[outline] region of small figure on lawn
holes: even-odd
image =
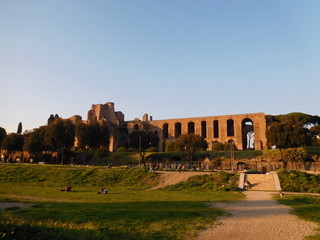
[[[73,189],[72,188],[71,184],[68,184],[65,189],[61,190],[62,191],[69,192]]]
[[[104,187],[105,188],[101,188],[101,190],[97,193],[100,194],[107,194],[108,192],[108,190]]]
[[[249,189],[251,187],[251,183],[248,181],[247,180],[244,184],[245,189]]]

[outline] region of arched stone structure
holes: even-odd
[[[109,102],[105,104],[94,104],[88,112],[88,123],[98,120],[106,122],[110,128],[111,136],[110,151],[115,151],[120,146],[124,146],[129,134],[133,131],[150,131],[157,132],[159,137],[159,150],[163,152],[165,140],[175,140],[183,134],[194,133],[205,138],[208,144],[208,150],[212,149],[212,143],[217,141],[223,143],[227,142],[230,140],[234,141],[236,147],[240,150],[251,148],[253,145],[255,150],[267,149],[266,128],[266,121],[264,113],[239,114],[235,115],[215,116],[160,120],[154,120],[145,113],[142,121],[136,118],[132,121],[125,121],[123,112],[115,111],[113,103]],[[247,133],[254,131],[254,137],[249,140],[251,141],[248,146],[248,138]]]
[[[243,135],[248,133],[249,130],[254,130],[254,136],[252,146],[257,150],[267,149],[266,128],[266,121],[264,113],[253,113],[249,114],[243,114],[220,116],[201,117],[176,119],[158,120],[149,121],[148,123],[152,128],[161,129],[159,133],[160,142],[159,146],[162,151],[162,144],[166,139],[171,140],[176,140],[180,134],[187,134],[192,132],[205,138],[209,145],[208,150],[212,148],[212,143],[217,141],[223,143],[233,140],[238,149],[241,150],[248,149],[247,145],[244,144],[244,140],[247,137]],[[168,133],[162,126],[168,126]],[[247,126],[246,122],[250,122],[253,124]],[[167,133],[166,138],[165,139],[162,133]]]

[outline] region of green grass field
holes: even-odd
[[[180,188],[176,191],[172,188],[163,190],[145,191],[149,187],[157,185],[158,181],[158,175],[141,169],[117,169],[50,166],[0,165],[0,202],[17,201],[29,202],[33,204],[30,208],[10,208],[0,212],[0,239],[140,239],[144,240],[151,239],[185,239],[195,235],[200,230],[212,224],[216,218],[224,214],[221,210],[209,207],[207,202],[218,201],[233,201],[242,199],[243,195],[239,193],[226,191],[222,188],[218,191],[197,184],[193,187]],[[74,186],[72,192],[61,192],[67,182]],[[109,193],[105,195],[96,194],[102,186],[107,186]],[[201,183],[201,179],[197,178],[196,181]]]

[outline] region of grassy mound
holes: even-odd
[[[320,193],[320,175],[315,175],[304,172],[302,172],[295,170],[291,170],[289,171],[285,170],[281,170],[279,171],[278,172],[279,178],[281,185],[283,191],[294,192],[303,192],[316,193]]]
[[[119,168],[115,168],[111,169],[94,167],[94,168],[79,167],[59,166],[28,165],[18,165],[2,164],[0,167],[0,183],[37,183],[41,185],[64,185],[68,183],[77,185],[78,186],[100,186],[107,185],[111,186],[116,184],[119,186],[127,186],[146,188],[157,184],[158,177],[155,173],[151,173],[143,168],[133,168],[129,169]]]
[[[200,175],[191,177],[188,181],[182,182],[174,185],[168,186],[164,189],[173,191],[180,190],[198,190],[209,189],[219,191],[233,191],[237,190],[237,184],[239,177],[238,175],[230,173],[224,172],[218,172],[208,175]]]

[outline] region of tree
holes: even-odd
[[[24,150],[29,152],[35,159],[38,162],[41,157],[43,152],[47,150],[48,150],[48,146],[45,143],[45,135],[46,127],[41,127],[37,129],[35,129],[31,132],[25,135],[25,142],[23,148]]]
[[[292,148],[288,149],[285,149],[283,155],[286,162],[291,162],[293,164],[298,162],[303,163],[308,159],[308,154],[304,149],[300,148]]]
[[[73,123],[69,120],[58,119],[53,122],[47,126],[45,136],[45,140],[52,150],[58,153],[59,159],[61,156],[61,163],[62,165],[64,161],[64,157],[63,154],[65,150],[69,150],[74,145],[75,133],[75,127]]]
[[[23,133],[22,132],[22,123],[21,121],[18,125],[17,132],[19,134]]]
[[[223,151],[224,149],[224,144],[223,144],[220,142],[214,142],[212,145],[212,151]]]
[[[141,158],[141,160],[144,166],[146,167],[145,156],[146,150],[151,147],[158,147],[159,138],[158,135],[152,132],[137,131],[133,131],[135,132],[130,133],[128,137],[129,137],[129,147],[131,147],[137,150],[138,151]]]
[[[178,148],[182,151],[187,151],[190,157],[191,164],[193,164],[194,156],[196,151],[202,150],[206,150],[208,147],[208,145],[204,138],[198,135],[194,134],[183,134],[185,135],[181,135],[175,144],[176,144],[177,148]]]
[[[2,144],[3,149],[7,150],[8,156],[9,154],[9,159],[12,159],[17,151],[21,151],[23,150],[24,140],[24,136],[22,135],[13,133],[13,134],[8,135],[3,141]]]
[[[304,122],[295,122],[291,120],[287,120],[279,122],[273,122],[269,127],[266,134],[269,145],[274,145],[280,149],[281,156],[284,163],[284,168],[286,168],[288,161],[284,156],[283,149],[290,148],[295,148],[305,146],[310,146],[312,141],[310,133],[308,135],[309,130],[304,127]]]
[[[6,130],[4,128],[0,127],[0,148],[1,150],[2,143],[5,138],[6,138],[7,134]]]
[[[76,135],[78,143],[79,148],[83,149],[87,149],[87,147],[94,150],[103,147],[107,147],[109,146],[110,138],[110,132],[108,127],[106,123],[104,123],[104,122],[100,124],[97,122],[93,122],[88,125],[81,123],[77,124],[76,129]]]
[[[51,114],[48,119],[47,124],[48,125],[55,121],[56,120],[60,119],[59,115],[58,114],[52,115],[54,114]]]

